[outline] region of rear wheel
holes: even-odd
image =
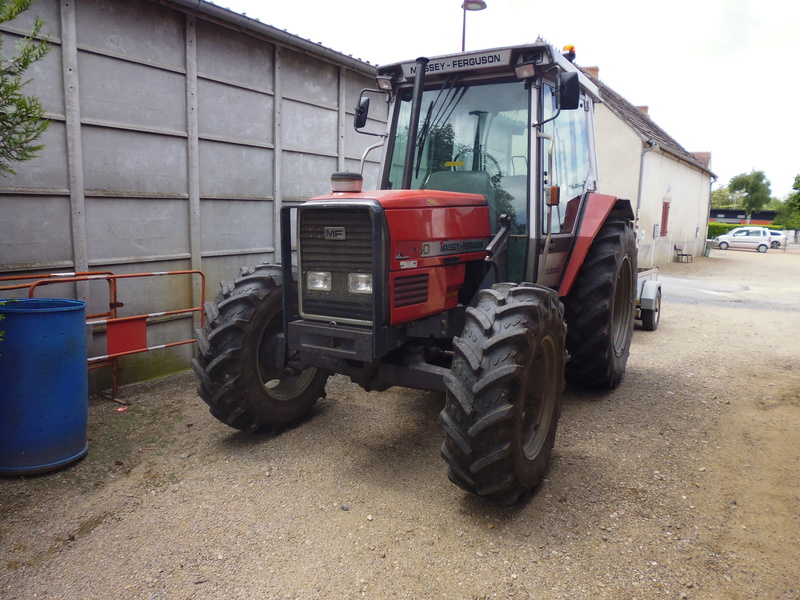
[[[581,385],[613,388],[617,386],[625,371],[631,343],[635,313],[636,291],[637,253],[634,233],[627,220],[612,219],[606,222],[599,231],[588,252],[571,291],[564,301],[567,330],[567,350],[571,357],[566,367],[567,378]]]
[[[769,247],[765,244],[762,244],[758,246],[758,251],[759,253],[763,253],[767,252],[768,248]]]
[[[467,309],[467,322],[461,336],[454,339],[455,355],[450,373],[446,377],[446,404],[439,417],[445,433],[442,455],[448,465],[448,477],[462,489],[492,501],[507,504],[514,503],[527,494],[543,479],[555,438],[564,384],[565,332],[562,307],[554,290],[539,285],[502,283],[481,291],[478,307]]]
[[[313,368],[306,369],[295,376],[288,376],[283,370],[282,277],[280,267],[263,265],[247,271],[233,283],[223,282],[222,290],[213,303],[206,303],[206,324],[197,334],[199,356],[191,363],[199,379],[198,392],[214,416],[234,428],[251,431],[264,429],[276,430],[293,423],[306,414],[318,399],[325,396],[324,387],[329,373]]]

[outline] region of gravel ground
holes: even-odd
[[[215,421],[195,394],[193,375],[186,374],[124,389],[129,409],[95,397],[90,402],[88,457],[61,471],[37,477],[0,479],[0,597],[5,600],[54,599],[241,599],[384,598],[521,599],[800,598],[800,451],[796,440],[800,422],[800,248],[784,252],[715,251],[691,264],[670,264],[662,272],[665,298],[661,325],[655,333],[636,330],[627,375],[618,389],[601,395],[568,387],[548,479],[525,504],[509,508],[490,505],[466,495],[448,482],[439,452],[442,437],[436,421],[444,396],[400,388],[369,394],[338,376],[328,383],[328,396],[303,425],[276,436],[248,436]]]

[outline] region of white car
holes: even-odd
[[[779,248],[787,243],[787,236],[781,231],[774,230],[770,230],[770,236],[771,242],[770,244],[771,248]]]
[[[754,249],[762,253],[767,252],[771,244],[771,239],[770,230],[764,227],[750,226],[736,228],[725,234],[715,237],[713,241],[719,249],[724,250],[729,248]]]

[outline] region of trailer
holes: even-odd
[[[661,288],[661,284],[658,278],[659,270],[657,266],[652,268],[639,268],[636,301],[636,319],[641,321],[642,328],[647,331],[653,331],[657,329],[660,320],[662,295]]]

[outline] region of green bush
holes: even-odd
[[[708,225],[708,233],[707,235],[710,240],[718,236],[726,233],[733,229],[742,226],[739,224],[724,223],[714,222],[710,222]]]

